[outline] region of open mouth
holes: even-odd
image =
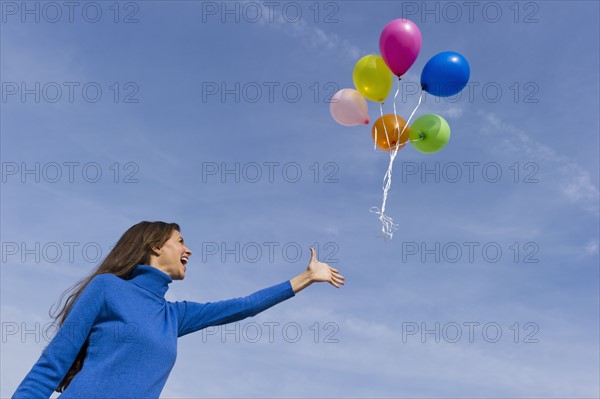
[[[184,268],[184,270],[186,270],[186,266],[185,266],[188,262],[188,257],[186,256],[184,256],[180,258],[180,261]]]

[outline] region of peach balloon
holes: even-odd
[[[332,97],[330,104],[330,112],[335,121],[345,126],[368,125],[370,121],[368,113],[368,106],[366,100],[362,94],[356,90],[347,88],[339,91]]]

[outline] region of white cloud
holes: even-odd
[[[598,253],[599,246],[597,241],[591,241],[586,245],[585,250],[586,254],[592,255]]]
[[[313,48],[320,48],[330,50],[339,49],[343,56],[356,61],[362,52],[358,47],[352,44],[347,40],[341,38],[336,34],[332,33],[328,33],[316,26],[311,26],[302,18],[297,21],[287,21],[284,17],[283,13],[274,13],[263,3],[258,3],[252,2],[254,5],[259,4],[262,8],[262,16],[272,16],[273,20],[272,23],[268,17],[260,18],[258,24],[271,26],[297,39]]]
[[[547,165],[546,171],[553,170],[551,174],[551,184],[558,189],[565,199],[582,207],[596,216],[600,215],[599,205],[600,195],[598,187],[592,183],[591,173],[566,155],[560,154],[550,147],[528,135],[522,130],[502,120],[498,116],[480,111],[479,115],[484,119],[481,125],[481,132],[491,135],[497,144],[495,148],[505,147],[501,150],[517,156],[524,156],[530,159]]]

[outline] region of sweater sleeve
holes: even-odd
[[[104,302],[104,282],[101,274],[93,278],[83,290],[74,302],[66,319],[32,368],[23,380],[12,397],[14,399],[25,398],[29,399],[42,398],[48,399],[56,389],[70,368],[89,334],[102,309]]]
[[[290,280],[278,284],[258,291],[248,296],[213,302],[199,303],[190,301],[174,302],[178,315],[179,324],[178,331],[178,337],[203,329],[207,327],[221,325],[241,320],[255,315],[285,300],[295,296]]]

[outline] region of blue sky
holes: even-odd
[[[347,280],[343,289],[315,284],[286,302],[228,328],[239,329],[240,342],[223,328],[180,338],[177,362],[163,391],[162,397],[596,397],[600,394],[599,301],[599,5],[593,1],[475,2],[472,12],[461,3],[369,1],[279,2],[270,19],[266,2],[228,2],[229,15],[223,2],[170,1],[121,2],[116,22],[114,3],[99,1],[90,6],[79,2],[70,23],[68,9],[59,3],[61,18],[45,3],[26,3],[39,9],[40,20],[24,12],[21,2],[2,2],[1,48],[2,264],[1,272],[2,366],[0,396],[9,398],[47,344],[42,333],[25,333],[52,321],[47,312],[61,293],[93,269],[118,238],[128,227],[145,219],[178,222],[193,254],[185,280],[171,283],[167,300],[211,301],[245,295],[295,276],[308,265],[310,245],[317,244],[320,259],[339,269]],[[379,33],[389,21],[403,16],[416,22],[424,40],[418,59],[405,76],[396,107],[405,120],[419,100],[413,89],[428,58],[445,50],[459,51],[470,61],[472,79],[460,98],[440,100],[428,95],[415,116],[433,112],[448,120],[452,139],[442,151],[427,155],[408,147],[398,152],[386,209],[399,227],[389,242],[380,238],[381,224],[369,208],[382,205],[382,181],[390,156],[373,148],[370,127],[342,127],[331,118],[327,98],[342,88],[353,88],[352,67],[363,55],[378,54]],[[378,104],[368,103],[372,122],[379,116]],[[39,162],[39,182],[23,169],[33,170]],[[262,335],[255,343],[250,337],[258,324]],[[392,90],[383,112],[392,112]],[[268,323],[278,323],[270,341]],[[35,93],[22,96],[22,85]],[[93,102],[98,86],[103,96]],[[253,22],[259,6],[263,16]],[[292,343],[297,328],[302,336]]]

